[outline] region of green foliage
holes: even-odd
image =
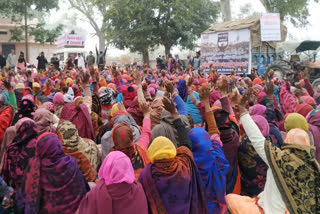
[[[35,10],[40,11],[49,11],[50,9],[57,8],[58,6],[58,0],[1,0],[0,3],[0,14],[5,16],[10,17],[14,15],[23,15],[24,13],[24,8],[26,4],[27,8],[31,8],[31,5],[35,5]]]
[[[11,29],[9,30],[11,34],[11,37],[9,41],[15,41],[19,42],[24,40],[23,35],[22,35],[24,30],[21,28],[13,28],[15,29]]]
[[[53,44],[58,36],[60,36],[63,29],[63,25],[59,25],[55,28],[50,30],[44,28],[45,23],[40,23],[35,26],[37,27],[32,27],[29,34],[30,36],[34,36],[35,41],[43,44],[43,43],[47,42],[51,44]]]
[[[280,13],[282,20],[287,19],[291,21],[294,25],[299,26],[304,26],[308,24],[309,11],[308,10],[309,3],[313,1],[319,3],[319,0],[285,0],[287,1],[279,0],[260,0],[268,12],[275,12]]]
[[[164,45],[167,53],[173,45],[179,45],[186,48],[193,48],[195,39],[199,37],[202,32],[215,22],[219,12],[219,5],[211,0],[129,0],[108,0],[106,6],[109,10],[104,15],[104,21],[107,25],[106,35],[109,42],[121,49],[128,48],[132,51],[137,51],[141,52],[157,45]],[[100,3],[106,1],[100,0]]]

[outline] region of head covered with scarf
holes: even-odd
[[[23,178],[24,172],[28,164],[28,160],[33,157],[35,153],[35,149],[36,139],[38,135],[37,131],[37,127],[34,121],[27,119],[29,120],[24,120],[16,127],[17,133],[15,137],[11,143],[7,145],[4,155],[1,172],[1,175],[4,180],[15,188],[19,188],[23,182]]]
[[[207,213],[208,209],[206,203],[206,198],[204,194],[204,188],[196,165],[193,160],[191,151],[187,147],[183,146],[176,149],[173,143],[166,137],[156,137],[148,148],[147,154],[152,164],[148,164],[142,171],[139,178],[139,182],[143,185],[146,195],[151,213],[166,213],[169,211],[175,213],[179,212],[186,213]],[[177,200],[171,200],[173,196]]]
[[[99,171],[99,184],[93,189],[92,189],[82,201],[79,208],[79,214],[85,214],[90,213],[103,214],[107,210],[113,213],[123,213],[144,214],[148,214],[148,207],[146,197],[143,189],[140,183],[136,182],[135,181],[134,171],[129,158],[123,153],[118,151],[114,151],[109,153],[107,157],[104,160]]]
[[[69,214],[73,213],[77,210],[82,199],[86,194],[89,188],[83,176],[78,168],[76,161],[70,156],[64,154],[61,143],[57,135],[50,133],[45,133],[37,138],[35,157],[32,158],[29,163],[29,167],[26,171],[24,183],[20,193],[16,193],[19,195],[18,205],[26,214],[47,212],[45,213],[64,213]],[[44,203],[39,203],[41,201]]]
[[[37,126],[38,135],[40,135],[46,132],[50,132],[55,133],[56,129],[53,125],[52,117],[52,113],[47,110],[48,109],[42,108],[40,108],[35,111],[34,118],[33,118]]]
[[[206,186],[207,200],[207,204],[209,213],[221,213],[221,210],[226,209],[226,203],[225,199],[226,189],[226,174],[229,168],[229,164],[224,155],[223,151],[221,147],[217,141],[211,141],[209,135],[203,128],[197,127],[198,128],[191,129],[189,133],[189,137],[192,142],[192,151],[194,160],[198,168],[203,182]]]

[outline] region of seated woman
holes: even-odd
[[[1,167],[1,171],[0,175],[8,184],[14,188],[19,188],[23,182],[23,178],[26,167],[27,168],[29,159],[34,157],[35,151],[36,140],[38,136],[37,132],[37,128],[35,122],[28,118],[23,118],[16,123],[16,127],[17,133],[13,141],[8,144],[5,149],[4,154],[3,161]]]
[[[55,213],[74,214],[78,208],[82,199],[89,190],[89,187],[78,167],[75,159],[68,155],[65,155],[62,148],[61,143],[57,135],[50,133],[45,133],[38,137],[36,144],[36,153],[34,158],[30,159],[29,163],[21,189],[17,193],[16,199],[17,205],[25,214],[38,213]]]
[[[46,132],[50,132],[55,133],[56,131],[56,127],[54,127],[53,122],[53,116],[51,112],[44,108],[40,108],[35,111],[33,119],[37,125],[37,129],[38,135],[40,135]]]
[[[101,214],[105,213],[116,214],[128,213],[135,214],[148,214],[148,206],[145,194],[141,184],[135,181],[134,172],[130,159],[123,153],[118,151],[108,153],[110,154],[105,158],[99,171],[99,182],[96,187],[91,190],[82,201],[79,208],[79,214]]]
[[[69,155],[76,159],[79,168],[82,173],[88,182],[94,182],[97,177],[97,170],[100,163],[100,155],[96,144],[92,140],[79,137],[78,131],[75,125],[69,121],[63,121],[58,125],[57,130],[57,134],[62,144],[62,147],[66,155]]]
[[[318,179],[320,175],[320,168],[318,163],[314,157],[314,147],[312,146],[312,140],[307,132],[298,128],[293,129],[289,131],[285,139],[285,143],[281,148],[275,147],[272,143],[265,140],[259,129],[245,109],[245,105],[252,94],[252,89],[248,89],[241,100],[239,105],[239,109],[241,114],[241,121],[246,132],[256,151],[263,160],[268,166],[267,177],[264,191],[256,198],[252,199],[248,197],[230,194],[226,198],[229,211],[233,214],[248,213],[285,213],[288,211],[291,213],[320,213],[319,192],[319,184]]]
[[[193,160],[191,151],[192,147],[192,143],[188,137],[185,127],[178,115],[174,103],[164,96],[163,101],[166,110],[170,111],[174,119],[174,124],[178,127],[179,143],[177,150],[171,141],[165,137],[159,137],[153,140],[152,144],[148,148],[147,154],[151,162],[142,171],[139,178],[140,183],[143,185],[149,205],[149,213],[208,213],[203,184],[196,165]]]
[[[135,172],[136,181],[139,176],[142,169],[150,162],[148,158],[146,153],[151,139],[151,127],[150,112],[150,108],[146,102],[140,105],[143,113],[144,111],[144,116],[142,132],[137,142],[134,142],[133,138],[133,134],[132,130],[129,125],[122,123],[119,124],[112,129],[111,134],[114,145],[110,151],[121,151],[127,155],[130,159]]]
[[[268,166],[266,164],[255,150],[248,136],[245,133],[241,138],[241,143],[238,152],[239,161],[239,166],[241,177],[241,195],[244,195],[252,197],[259,195],[263,190],[265,185]],[[252,118],[255,123],[263,135],[265,137],[269,139],[269,127],[268,123],[266,119],[260,115],[253,115]]]
[[[209,88],[201,87],[200,92],[201,99],[204,105],[206,113],[206,120],[208,124],[209,129],[209,133],[204,130],[203,128],[199,127],[190,130],[189,137],[192,142],[192,151],[194,160],[197,166],[201,176],[202,180],[206,187],[206,192],[208,211],[213,214],[218,213],[227,213],[227,208],[225,199],[226,191],[226,176],[229,166],[229,164],[224,155],[223,150],[220,144],[219,131],[216,125],[215,119],[210,109],[209,98],[210,91]],[[212,136],[210,141],[210,135]]]

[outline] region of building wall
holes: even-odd
[[[9,41],[11,37],[10,29],[15,29],[13,28],[19,27],[19,24],[12,23],[10,19],[0,19],[0,52],[3,52],[2,47],[3,49],[3,45],[14,45],[16,54],[18,56],[20,52],[24,52],[25,54],[25,45],[24,41],[18,42],[13,41]],[[54,53],[55,53],[57,49],[55,44],[49,45],[51,44],[43,44],[35,43],[33,37],[29,37],[28,42],[29,40],[29,63],[37,65],[37,61],[36,59],[39,54],[43,51],[49,62],[53,54]],[[28,22],[31,24],[37,23],[33,20]],[[6,32],[6,34],[3,33]],[[24,39],[24,34],[23,37]]]

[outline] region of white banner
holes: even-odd
[[[75,34],[69,34],[61,36],[57,39],[57,48],[66,47],[84,47],[85,45],[85,37],[81,35]]]
[[[261,33],[261,41],[281,41],[281,37],[280,14],[278,13],[267,13],[269,14],[265,14],[261,15],[260,19]]]
[[[201,50],[202,66],[208,68],[211,64],[214,69],[217,69],[219,73],[223,73],[228,74],[235,70],[238,73],[242,73],[240,69],[242,67],[246,73],[251,73],[251,54],[250,29],[239,29],[241,30],[236,30],[224,32],[220,32],[208,34],[201,34]]]

